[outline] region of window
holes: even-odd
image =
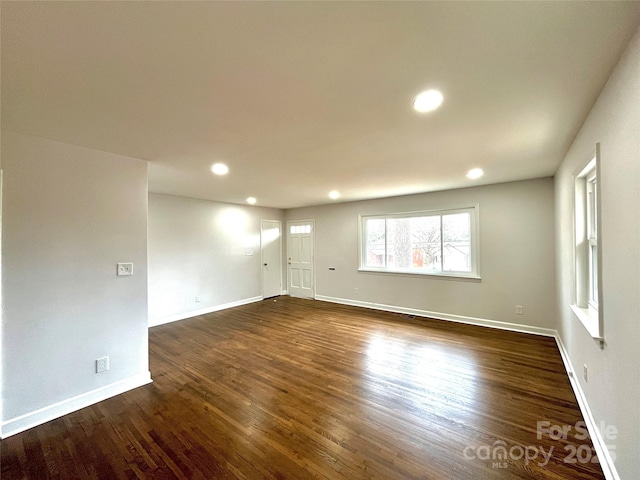
[[[290,234],[294,235],[301,234],[307,234],[311,233],[311,226],[312,225],[309,224],[305,225],[291,225],[290,228]]]
[[[384,215],[361,216],[361,249],[360,270],[418,274],[478,277],[477,228],[477,207],[459,209]]]
[[[597,171],[599,152],[599,146],[596,146],[596,154],[590,162],[575,175],[575,195],[574,212],[575,220],[574,257],[575,279],[575,304],[570,306],[578,318],[587,329],[593,338],[602,340],[602,316],[600,312],[600,299],[601,295],[600,280],[600,254],[598,246],[599,234],[599,188]]]
[[[589,246],[588,273],[588,292],[588,302],[591,307],[598,309],[598,264],[597,260],[598,256],[597,229],[597,180],[595,168],[586,179],[587,232],[587,239]]]

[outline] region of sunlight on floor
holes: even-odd
[[[409,343],[377,332],[371,337],[366,353],[366,369],[375,376],[376,381],[367,384],[379,387],[386,391],[393,389],[404,399],[409,400],[416,406],[422,408],[428,405],[430,397],[437,396],[440,404],[444,397],[456,397],[459,401],[464,398],[464,407],[473,408],[476,402],[475,394],[477,390],[476,379],[476,365],[473,356],[440,346],[425,344]],[[406,387],[410,384],[411,388]]]

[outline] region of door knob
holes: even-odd
[[[262,265],[266,266],[269,264],[265,263]]]

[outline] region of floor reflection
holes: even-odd
[[[424,341],[411,342],[381,333],[376,333],[370,337],[366,351],[366,371],[370,376],[365,383],[365,388],[380,401],[388,403],[390,407],[396,407],[400,404],[408,404],[430,413],[437,406],[441,414],[446,413],[448,409],[456,410],[456,416],[468,409],[472,411],[476,409],[477,391],[476,363],[470,352],[461,350],[455,346],[445,347]]]

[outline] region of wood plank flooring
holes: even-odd
[[[234,479],[604,479],[589,437],[582,439],[581,415],[553,339],[427,319],[306,300],[281,297],[150,329],[150,366],[154,383],[126,393],[1,441],[1,479]],[[552,438],[556,431],[538,430],[538,422],[571,427],[566,438]],[[547,464],[541,450],[551,454]]]

